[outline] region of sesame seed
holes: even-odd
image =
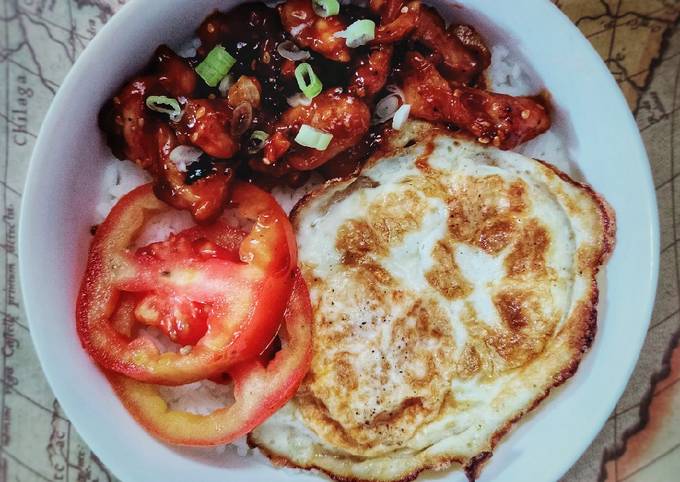
[[[530,117],[531,113],[529,110],[523,110],[521,113],[522,120],[523,119],[528,119]]]

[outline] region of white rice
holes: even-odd
[[[200,381],[195,383],[174,387],[160,387],[159,391],[169,404],[174,410],[191,412],[196,414],[205,415],[233,403],[233,388],[231,384],[224,385],[209,381]]]
[[[137,238],[135,243],[135,247],[140,247],[145,246],[151,243],[166,240],[172,234],[177,233],[189,228],[195,224],[192,219],[191,214],[187,211],[183,211],[171,210],[152,217],[146,224],[144,228]]]
[[[206,380],[180,386],[172,387],[163,386],[159,388],[160,394],[166,401],[171,409],[202,415],[208,415],[214,411],[234,403],[233,388],[232,384],[224,385]],[[248,455],[250,451],[245,435],[229,444],[203,449],[219,455],[224,453],[227,447],[232,446],[237,454],[242,457]]]
[[[570,175],[574,175],[574,168],[570,160],[568,151],[562,139],[563,139],[558,132],[559,125],[542,134],[514,150],[524,155],[536,159],[548,161],[564,172]]]
[[[120,161],[112,157],[106,166],[102,180],[100,191],[99,201],[95,207],[96,217],[95,222],[100,223],[107,216],[111,209],[120,199],[123,196],[135,188],[151,181],[151,176],[145,171],[141,169],[134,163],[130,161]]]
[[[492,58],[492,62],[487,72],[487,76],[492,91],[513,96],[523,96],[536,94],[532,89],[532,82],[519,62],[511,57],[511,54],[507,47],[501,45],[491,46]]]
[[[176,387],[163,387],[159,390],[172,409],[199,414],[207,414],[233,402],[233,393],[231,385],[220,385],[207,380]],[[492,91],[516,96],[537,94],[536,85],[527,73],[528,69],[504,46],[492,46],[492,63],[488,71],[489,85]],[[131,162],[112,159],[104,171],[100,200],[96,207],[98,222],[104,219],[114,204],[125,194],[134,188],[150,181],[150,176]],[[569,162],[569,154],[564,142],[566,138],[561,122],[557,121],[549,131],[515,150],[525,155],[549,161],[569,174],[573,171]],[[135,242],[139,246],[166,239],[169,235],[190,227],[193,223],[188,212],[173,212],[153,217]],[[277,187],[271,192],[288,214],[300,199],[319,186],[324,180],[315,174],[303,187],[296,189]],[[254,455],[259,458],[264,458],[258,451],[249,449],[245,436],[230,444],[211,448],[212,456],[223,455],[227,447],[232,446],[238,456]],[[145,328],[139,332],[152,339],[160,351],[179,351],[180,346],[171,342],[155,328]],[[194,57],[201,41],[195,39],[181,45],[177,51],[182,57]],[[269,2],[273,4],[282,3],[278,0]]]
[[[178,46],[175,50],[180,57],[187,58],[194,58],[197,54],[197,50],[201,45],[201,40],[197,38],[194,38],[183,43]]]
[[[160,330],[154,327],[148,327],[146,326],[139,329],[137,335],[141,338],[147,339],[152,342],[157,349],[162,353],[169,352],[179,352],[181,347],[162,334]]]

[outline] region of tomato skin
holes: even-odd
[[[145,382],[169,385],[180,385],[218,375],[236,364],[255,357],[269,344],[276,333],[293,286],[297,254],[292,228],[285,214],[271,196],[255,187],[244,183],[236,183],[233,191],[238,214],[256,224],[248,234],[219,222],[206,227],[198,226],[182,233],[182,237],[199,244],[208,241],[218,245],[217,256],[210,255],[210,247],[198,246],[200,254],[187,259],[180,255],[163,257],[130,250],[136,235],[150,216],[171,209],[155,197],[150,185],[140,187],[128,194],[116,205],[97,231],[91,247],[86,271],[77,302],[76,320],[81,343],[95,361],[105,368]],[[121,295],[126,293],[157,293],[162,297],[182,295],[192,302],[208,304],[207,331],[192,347],[189,353],[159,352],[151,340],[140,336],[131,338],[117,331],[111,322]],[[199,335],[190,329],[186,337],[175,341],[192,341]]]
[[[229,374],[234,383],[234,403],[230,406],[219,409],[207,415],[201,415],[171,410],[159,393],[158,386],[140,382],[114,372],[106,372],[107,376],[114,390],[130,414],[150,433],[162,441],[174,444],[192,446],[205,446],[227,444],[251,431],[274,413],[293,397],[311,364],[312,350],[311,338],[312,310],[306,285],[298,270],[296,274],[295,285],[284,316],[285,337],[283,347],[266,367],[258,358],[231,367]]]

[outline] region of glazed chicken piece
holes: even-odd
[[[376,38],[371,43],[372,47],[368,53],[355,60],[348,89],[350,93],[358,97],[371,97],[379,92],[384,86],[390,73],[394,47],[390,44],[406,37],[416,26],[420,5],[418,1],[411,2],[404,8],[402,0],[372,0],[369,4],[369,8],[380,17],[380,23],[376,31]]]
[[[157,49],[154,55],[153,65],[155,65],[154,73],[157,78],[159,83],[169,96],[173,97],[190,96],[195,91],[198,78],[196,72],[187,62],[168,47],[164,45]]]
[[[344,38],[336,37],[335,34],[346,29],[347,25],[340,16],[334,16],[323,18],[317,15],[314,11],[311,0],[289,0],[282,4],[278,8],[284,29],[292,36],[296,44],[302,48],[307,48],[319,53],[328,59],[340,62],[349,62],[351,57],[350,50],[346,45]]]
[[[255,77],[243,75],[239,77],[235,84],[230,87],[227,96],[229,106],[235,108],[244,103],[250,104],[253,109],[259,109],[261,102],[262,90],[260,82]]]
[[[230,184],[233,176],[233,169],[218,168],[211,162],[204,168],[210,172],[195,181],[190,181],[186,172],[181,172],[176,165],[170,158],[170,154],[174,148],[178,146],[177,139],[171,129],[161,124],[158,128],[156,136],[159,148],[159,154],[158,161],[155,166],[154,179],[154,192],[157,197],[177,209],[189,211],[197,223],[206,224],[210,223],[222,214],[228,200]]]
[[[342,92],[342,89],[331,89],[321,93],[307,106],[300,105],[289,109],[282,115],[275,127],[275,132],[265,145],[263,164],[288,166],[301,171],[312,170],[356,144],[367,132],[370,126],[371,113],[367,105],[356,97]],[[332,139],[328,147],[322,151],[299,145],[293,141],[303,123],[333,135]]]
[[[161,118],[145,106],[146,97],[157,95],[164,95],[172,97],[190,96],[196,87],[197,77],[194,71],[185,61],[166,46],[161,46],[155,52],[148,75],[138,77],[129,82],[102,110],[100,117],[100,123],[108,138],[108,142],[113,152],[118,158],[132,160],[145,169],[149,169],[157,157],[157,144],[154,137],[157,125]]]
[[[151,169],[155,163],[158,155],[158,146],[155,137],[158,121],[147,109],[145,105],[146,96],[153,95],[159,91],[157,79],[153,77],[139,77],[124,86],[116,96],[104,106],[100,114],[100,126],[107,136],[107,142],[115,156],[121,160],[128,159],[133,161],[144,169]]]
[[[226,99],[219,98],[211,99],[188,99],[183,108],[183,115],[180,121],[172,124],[181,144],[190,144],[199,148],[207,154],[218,159],[228,159],[234,156],[240,148],[239,138],[251,126],[255,109],[260,108],[261,98],[261,85],[254,77],[242,76],[230,87]]]
[[[491,52],[481,35],[471,26],[463,24],[459,24],[455,25],[451,25],[447,30],[447,34],[455,36],[466,49],[475,57],[478,64],[478,69],[480,73],[487,69],[491,63]]]
[[[429,59],[437,65],[445,78],[465,84],[476,78],[481,72],[487,68],[490,62],[490,54],[481,39],[471,27],[466,26],[462,28],[453,26],[449,31],[446,28],[443,20],[432,7],[422,7],[419,16],[417,26],[411,35],[412,39],[420,43],[432,51]],[[475,48],[468,49],[456,32],[470,45]]]
[[[151,174],[154,179],[154,190],[159,198],[176,208],[190,211],[196,222],[209,222],[221,214],[227,198],[230,176],[216,171],[190,184],[187,180],[187,174],[179,171],[177,167],[170,159],[170,154],[179,144],[174,130],[157,116],[146,109],[144,102],[148,90],[148,83],[155,84],[156,79],[141,78],[134,81],[124,88],[114,100],[113,115],[117,129],[109,129],[105,120],[102,125],[109,136],[109,143],[115,155],[121,159],[131,159]],[[117,123],[123,121],[122,126]]]
[[[183,116],[179,122],[171,124],[177,135],[180,144],[189,144],[199,148],[208,155],[220,159],[230,159],[239,149],[238,136],[232,136],[231,129],[232,123],[235,117],[235,110],[231,107],[226,99],[188,99],[183,108]]]
[[[401,0],[378,0],[370,2],[369,6],[371,10],[380,15],[380,24],[376,29],[374,41],[370,42],[374,45],[378,44],[393,43],[405,39],[415,29],[419,22],[421,7],[420,1],[410,1],[405,6]]]
[[[211,170],[204,178],[191,182],[187,182],[187,173],[180,172],[170,158],[171,153],[179,144],[193,144],[209,155],[220,158],[228,158],[234,155],[239,147],[238,142],[229,134],[233,111],[224,100],[225,106],[217,106],[210,100],[186,100],[182,106],[184,113],[178,123],[171,123],[167,115],[151,111],[146,105],[147,96],[159,95],[177,98],[191,95],[196,87],[196,75],[189,65],[166,47],[160,47],[156,53],[148,75],[134,79],[122,88],[116,97],[101,110],[100,123],[114,155],[121,159],[130,159],[154,176],[154,188],[159,198],[176,208],[189,210],[198,222],[209,222],[222,212],[231,176]]]
[[[380,16],[380,23],[385,24],[390,23],[398,17],[403,4],[403,0],[370,0],[368,7],[374,13]]]
[[[452,87],[431,62],[418,53],[409,52],[406,57],[402,89],[405,96],[405,102],[411,105],[411,115],[427,121],[451,123],[473,135],[482,144],[491,144],[502,149],[510,149],[533,138],[549,129],[551,121],[546,108],[534,98],[509,96],[466,87]]]
[[[371,155],[375,152],[381,141],[384,129],[370,130],[364,137],[364,138],[348,149],[328,161],[320,167],[319,172],[325,179],[344,178],[358,174],[362,166]]]
[[[358,97],[371,97],[378,93],[384,86],[390,73],[392,56],[395,49],[390,45],[379,45],[371,48],[368,54],[356,60],[348,89],[351,94]]]

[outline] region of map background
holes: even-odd
[[[678,26],[680,0],[558,0],[554,2],[576,23],[600,53],[618,81],[640,126],[650,156],[661,217],[661,272],[656,306],[643,352],[627,390],[596,440],[563,480],[568,481],[614,480],[663,481],[676,479],[680,464],[680,377],[680,302],[679,289],[680,217],[680,163],[675,163],[675,152],[680,150],[680,134],[674,128],[680,117],[680,30]],[[30,155],[44,116],[63,78],[93,36],[126,0],[0,0],[0,216],[0,265],[5,267],[0,279],[4,297],[0,303],[2,321],[2,355],[0,369],[0,482],[63,481],[112,481],[116,480],[84,443],[61,410],[45,380],[33,349],[18,289],[16,240],[21,194]]]

